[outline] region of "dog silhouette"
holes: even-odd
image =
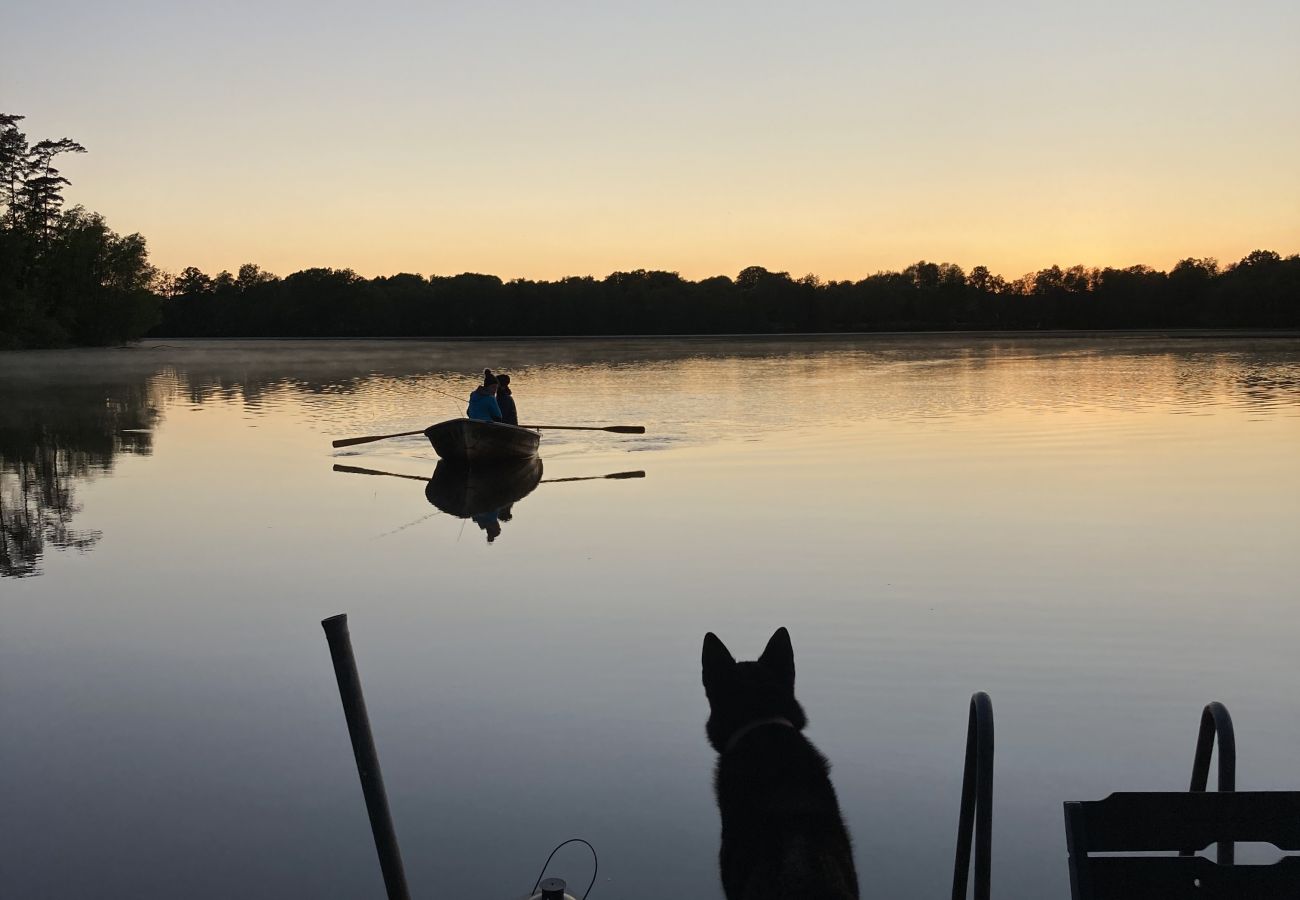
[[[705,733],[719,755],[713,780],[721,821],[720,873],[727,900],[774,900],[778,898],[822,898],[840,900],[859,897],[850,837],[843,821],[829,774],[829,762],[802,733],[808,719],[794,696],[795,669],[789,632],[782,626],[772,635],[758,661],[737,662],[721,640],[711,632],[703,637],[702,680],[711,709]]]

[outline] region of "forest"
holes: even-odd
[[[0,349],[120,344],[143,337],[285,337],[759,334],[901,330],[987,330],[1197,328],[1300,328],[1300,257],[1261,249],[1224,266],[1210,258],[1184,258],[1167,272],[1144,266],[1097,268],[1053,266],[1009,280],[978,265],[968,272],[954,264],[920,261],[900,271],[879,272],[856,281],[830,281],[752,266],[732,277],[721,275],[691,282],[674,272],[639,270],[545,281],[501,278],[489,274],[361,276],[348,269],[310,268],[280,278],[251,263],[212,276],[190,266],[174,276],[151,265],[143,236],[115,234],[102,217],[79,206],[64,209],[64,190],[70,183],[55,164],[62,156],[87,152],[72,139],[28,141],[18,115],[0,114]]]
[[[640,270],[546,281],[504,280],[484,273],[425,277],[414,273],[366,279],[349,270],[310,268],[279,279],[250,264],[212,277],[190,267],[166,285],[162,322],[154,334],[181,337],[275,337],[751,334],[979,329],[1300,328],[1300,256],[1260,250],[1226,267],[1211,259],[1184,259],[1167,272],[1141,266],[1122,268],[1049,267],[1010,282],[980,266],[967,273],[957,265],[919,262],[899,272],[881,272],[857,281],[823,281],[813,275],[798,277],[753,266],[737,274],[690,281],[673,272]]]

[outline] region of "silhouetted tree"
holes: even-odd
[[[0,113],[0,269],[0,347],[114,343],[138,337],[159,322],[159,300],[153,289],[157,273],[149,264],[144,240],[138,233],[122,237],[109,229],[102,218],[79,207],[63,211],[63,190],[70,182],[53,163],[60,154],[85,153],[85,147],[68,138],[40,141],[30,146],[18,126],[22,116]]]
[[[196,267],[191,266],[184,269],[176,278],[174,288],[177,295],[188,297],[195,297],[210,293],[212,289],[212,279]]]
[[[28,225],[47,241],[52,237],[54,221],[63,205],[63,188],[72,183],[53,166],[54,157],[64,153],[86,153],[85,147],[67,138],[63,138],[57,141],[45,140],[39,142],[31,148],[22,163],[22,182],[17,198],[21,213]]]
[[[26,117],[17,115],[0,113],[0,204],[3,204],[5,218],[12,219],[16,214],[24,164],[28,153],[27,136],[19,130],[17,123]]]

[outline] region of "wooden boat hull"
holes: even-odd
[[[472,464],[536,458],[541,434],[531,430],[501,423],[492,423],[460,418],[439,423],[429,427],[424,433],[441,459]]]
[[[426,487],[426,499],[439,510],[456,517],[465,518],[495,513],[524,498],[536,488],[542,477],[542,460],[534,458],[473,466],[445,460],[439,462]]]

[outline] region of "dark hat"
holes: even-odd
[[[508,374],[500,373],[496,376],[500,385],[504,386],[510,384],[510,377]]]
[[[498,384],[498,380],[497,376],[493,374],[491,370],[485,368],[484,372],[483,383],[484,386],[494,385]]]

